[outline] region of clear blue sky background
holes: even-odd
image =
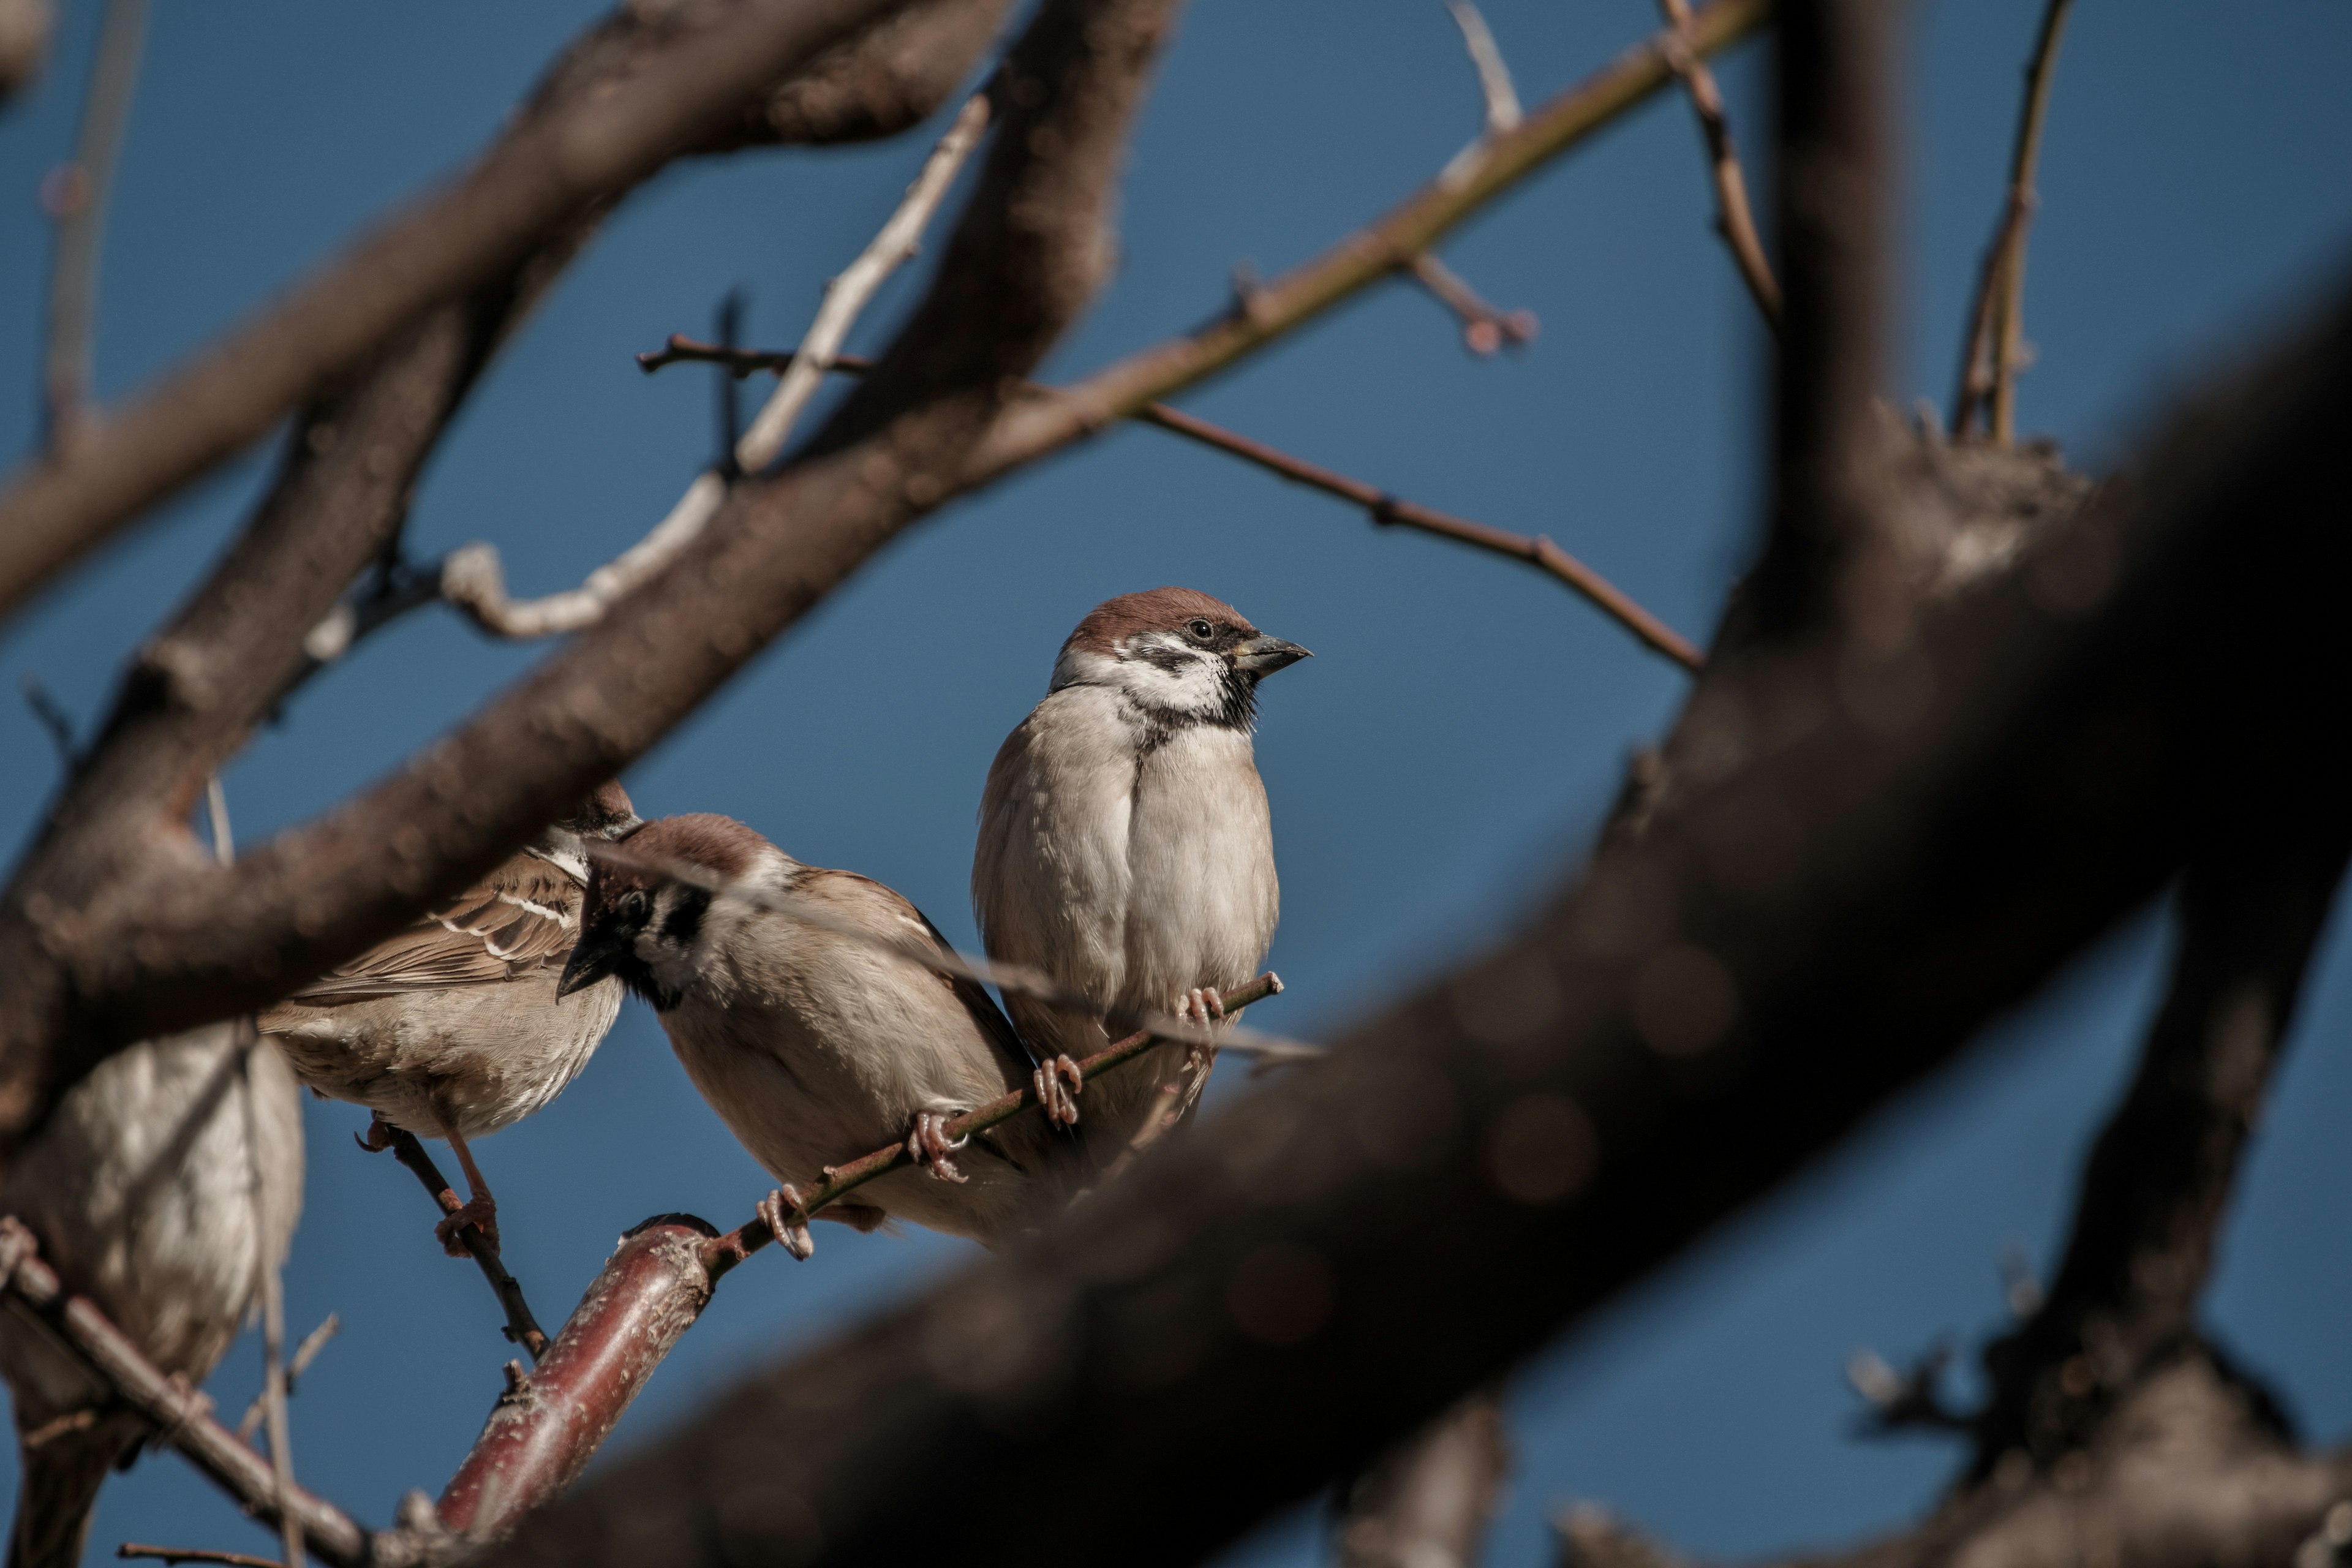
[[[953,510],[896,545],[628,776],[643,810],[735,813],[805,858],[883,877],[965,942],[971,815],[992,747],[1040,693],[1058,639],[1097,599],[1167,581],[1207,588],[1319,656],[1268,688],[1261,742],[1285,881],[1280,1028],[1318,1036],[1479,940],[1580,849],[1633,746],[1660,731],[1684,682],[1577,600],[1520,567],[1399,533],[1155,432],[1128,429]],[[1864,1344],[1897,1356],[1997,1328],[2003,1250],[2050,1258],[2085,1138],[2117,1088],[2159,977],[2164,931],[2151,912],[1837,1159],[1528,1369],[1516,1397],[1520,1466],[1494,1562],[1537,1562],[1549,1510],[1595,1498],[1697,1552],[1735,1554],[1847,1539],[1912,1516],[1949,1472],[1944,1447],[1856,1442],[1841,1363]],[[1185,402],[1204,414],[1418,500],[1559,540],[1697,637],[1753,539],[1765,341],[1708,225],[1707,185],[1685,106],[1664,99],[1514,195],[1445,251],[1490,298],[1542,315],[1531,352],[1477,363],[1428,299],[1389,286]],[[2180,379],[2244,350],[2351,255],[2352,14],[2337,0],[2273,0],[2261,6],[2084,0],[2059,68],[2032,256],[2023,418],[2091,468],[2114,461]],[[98,384],[119,397],[256,307],[378,212],[457,167],[593,5],[162,4],[107,246]],[[698,371],[642,378],[629,359],[746,286],[755,337],[782,345],[888,209],[928,139],[873,150],[762,154],[673,171],[633,200],[491,374],[423,484],[410,536],[419,553],[494,540],[520,592],[568,585],[649,526],[710,451],[709,384]],[[1143,125],[1126,188],[1123,268],[1055,368],[1080,370],[1214,311],[1237,260],[1273,272],[1314,254],[1431,175],[1478,124],[1473,78],[1434,0],[1203,0],[1190,14]],[[345,1325],[295,1402],[304,1479],[378,1523],[404,1487],[437,1489],[478,1428],[508,1353],[479,1279],[437,1254],[424,1198],[398,1168],[354,1150],[355,1109],[314,1103],[308,1205],[288,1282],[297,1331],[335,1310]],[[625,1226],[666,1209],[735,1221],[766,1184],[677,1072],[652,1017],[632,1005],[583,1079],[550,1112],[483,1145],[516,1268],[546,1320],[560,1320]],[[2352,1248],[2346,1247],[2352,947],[2331,941],[2229,1236],[2212,1316],[2324,1439],[2352,1432]],[[1946,399],[1965,298],[1994,213],[2036,0],[1923,3],[1904,71],[1906,274],[1896,392]],[[438,612],[417,616],[306,691],[227,780],[245,837],[300,819],[392,765],[529,664]],[[615,1438],[641,1443],[755,1360],[786,1352],[966,1259],[959,1243],[824,1229],[812,1264],[767,1256],[730,1280]],[[0,676],[38,674],[87,724],[100,710],[126,650],[215,552],[266,473],[258,452],[194,491],[0,634]],[[0,436],[12,460],[29,442],[48,238],[33,191],[69,145],[96,26],[79,0],[48,79],[0,124]],[[1489,16],[1530,100],[1576,80],[1654,25],[1648,0],[1492,0]],[[94,1536],[257,1548],[258,1535],[176,1460],[151,1458],[109,1487]],[[10,693],[0,704],[0,840],[21,844],[56,781],[48,743]],[[1324,1552],[1319,1517],[1304,1510],[1241,1549],[1252,1565],[1307,1564]],[[1724,72],[1748,147],[1761,144],[1764,75],[1752,48]],[[233,1413],[257,1384],[249,1341],[212,1385]],[[912,284],[886,295],[852,346],[881,343]]]

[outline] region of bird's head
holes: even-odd
[[[663,818],[643,826],[628,836],[628,865],[595,860],[584,891],[579,938],[562,973],[557,994],[566,995],[614,976],[660,1012],[676,1007],[704,965],[713,934],[712,889],[667,875],[652,867],[675,864],[726,884],[740,880],[770,858],[782,858],[761,834],[730,817],[700,814]]]
[[[618,841],[645,825],[635,813],[630,799],[618,780],[609,780],[554,824],[557,827],[584,837]]]
[[[1072,633],[1056,661],[1053,689],[1080,684],[1112,687],[1148,711],[1175,719],[1246,728],[1254,719],[1256,684],[1264,678],[1311,655],[1300,646],[1262,633],[1231,605],[1192,589],[1164,587],[1115,597],[1095,607]]]

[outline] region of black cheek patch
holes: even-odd
[[[710,896],[707,890],[691,889],[683,891],[661,928],[659,936],[682,947],[690,947],[696,939],[710,902]]]

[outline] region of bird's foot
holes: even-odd
[[[1180,1019],[1207,1028],[1225,1017],[1225,1007],[1220,991],[1214,987],[1200,987],[1192,989],[1179,998],[1175,1013]]]
[[[1049,1122],[1059,1127],[1074,1127],[1079,1121],[1077,1096],[1085,1083],[1079,1065],[1065,1053],[1048,1059],[1033,1072],[1033,1085]]]
[[[460,1258],[468,1255],[461,1235],[467,1226],[477,1227],[492,1252],[498,1252],[500,1243],[495,1199],[488,1192],[478,1193],[445,1215],[436,1227],[436,1235],[449,1257]]]
[[[358,1146],[367,1152],[383,1152],[394,1147],[394,1129],[379,1112],[372,1114],[371,1121],[363,1133],[354,1135]]]
[[[953,1151],[964,1147],[969,1139],[950,1141],[943,1131],[950,1116],[927,1110],[918,1112],[913,1129],[907,1141],[906,1148],[916,1164],[928,1168],[934,1178],[960,1184],[969,1180],[956,1167],[950,1157]]]
[[[809,1227],[809,1217],[800,1195],[793,1185],[786,1184],[760,1201],[755,1209],[759,1217],[765,1222],[775,1240],[797,1259],[805,1261],[813,1255],[814,1245]]]

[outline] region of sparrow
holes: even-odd
[[[469,1201],[440,1221],[436,1233],[451,1256],[462,1256],[459,1230],[475,1224],[495,1248],[499,1238],[495,1199],[468,1144],[547,1106],[576,1078],[617,1016],[623,992],[616,983],[559,995],[558,982],[576,939],[588,872],[583,840],[616,841],[642,825],[621,785],[611,782],[464,895],[263,1012],[258,1022],[314,1093],[369,1107],[373,1114],[362,1148],[386,1149],[392,1127],[448,1142],[469,1184]]]
[[[1022,1228],[1035,1198],[1047,1128],[1026,1117],[951,1144],[941,1129],[946,1121],[1023,1085],[1034,1067],[1010,1024],[977,982],[944,975],[880,944],[944,955],[947,942],[914,905],[886,885],[849,871],[803,865],[748,826],[722,816],[691,815],[654,821],[631,837],[625,860],[601,861],[592,872],[581,939],[562,975],[562,994],[615,977],[654,1007],[688,1078],[751,1154],[782,1184],[760,1207],[779,1240],[803,1258],[811,1248],[800,1189],[824,1181],[830,1167],[902,1142],[919,1168],[892,1172],[818,1213],[866,1231],[896,1218],[996,1246]],[[710,881],[722,892],[648,868],[667,865]]]
[[[1044,1062],[1036,1084],[1053,1121],[1076,1122],[1077,1058],[1105,1047],[1113,1027],[1148,1014],[1169,1014],[1215,1029],[1224,1016],[1221,993],[1255,974],[1276,931],[1279,902],[1267,796],[1254,763],[1252,741],[1259,681],[1310,655],[1303,647],[1262,633],[1231,605],[1192,589],[1165,587],[1109,599],[1088,613],[1061,647],[1046,697],[1005,740],[990,770],[980,811],[971,898],[990,958],[1035,967],[1107,1012],[1108,1019],[1027,996],[1007,996],[1013,1022]],[[1087,1091],[1082,1141],[1097,1168],[1171,1128],[1198,1098],[1214,1051],[1171,1043]]]
[[[281,1265],[299,1213],[304,1167],[299,1087],[277,1051],[237,1021],[135,1044],[107,1058],[68,1094],[0,1186],[0,1208],[25,1223],[68,1292],[87,1297],[163,1371],[200,1384],[260,1302],[263,1271]],[[93,1503],[109,1470],[128,1462],[152,1429],[114,1400],[111,1390],[40,1316],[12,1297],[0,1310],[0,1371],[12,1391],[22,1470],[9,1558],[12,1568],[69,1568],[80,1561]]]

